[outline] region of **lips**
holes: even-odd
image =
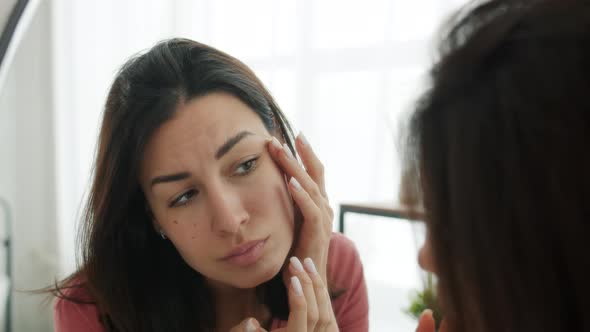
[[[262,256],[264,247],[269,237],[262,239],[258,240],[250,241],[232,249],[222,258],[222,261],[228,262],[234,265],[242,266],[246,266],[254,263]]]

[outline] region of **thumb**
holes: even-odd
[[[435,332],[435,322],[433,316],[432,310],[428,309],[425,309],[420,316],[418,323],[418,327],[416,328],[416,332]]]

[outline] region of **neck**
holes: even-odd
[[[260,303],[255,288],[247,289],[243,289],[235,288],[223,285],[219,285],[211,284],[215,304],[216,316],[216,325],[218,331],[227,331],[249,317],[256,318],[263,326],[270,317],[270,313],[264,304]]]

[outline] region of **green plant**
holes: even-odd
[[[436,291],[436,287],[432,273],[427,273],[426,278],[423,283],[424,286],[422,290],[414,292],[410,297],[411,301],[410,306],[403,311],[417,320],[425,309],[431,309],[436,323],[436,327],[438,330],[442,316],[437,300]]]

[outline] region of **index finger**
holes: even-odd
[[[419,317],[418,326],[416,329],[416,332],[435,332],[435,322],[434,320],[432,311],[430,309],[426,309]]]
[[[297,179],[297,181],[301,186],[311,197],[314,202],[318,205],[325,201],[324,194],[319,186],[304,167],[296,160],[289,146],[285,143],[281,144],[276,137],[273,137],[267,144],[270,154],[288,178],[292,177]]]
[[[318,186],[323,196],[327,199],[327,195],[325,187],[324,165],[323,165],[309,144],[303,133],[299,133],[296,139],[296,147],[299,154],[302,160],[306,170],[309,175],[314,181]]]

